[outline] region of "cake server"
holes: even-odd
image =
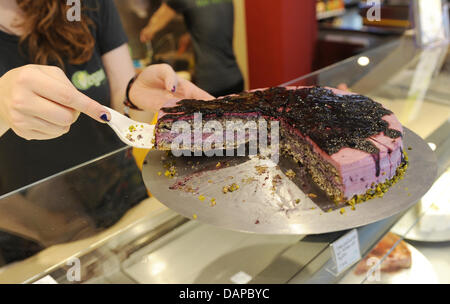
[[[153,143],[155,126],[146,123],[135,121],[116,111],[110,108],[105,106],[105,107],[111,114],[111,120],[107,123],[124,143],[130,146],[138,148],[147,149],[152,149],[154,145]]]

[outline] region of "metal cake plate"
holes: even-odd
[[[409,166],[404,178],[389,189],[382,198],[376,198],[356,205],[356,209],[352,210],[350,206],[344,207],[345,212],[341,215],[341,209],[327,212],[334,204],[320,191],[316,188],[302,168],[290,158],[281,158],[278,166],[270,160],[257,157],[175,157],[170,153],[159,151],[150,151],[143,166],[143,179],[148,190],[163,204],[182,215],[201,222],[231,230],[264,234],[319,234],[348,229],[376,222],[405,210],[415,204],[427,191],[435,180],[437,168],[434,153],[418,135],[405,128],[404,147],[408,148]],[[223,193],[223,187],[234,183],[240,187],[236,191]],[[172,164],[178,174],[171,179],[165,175]],[[291,168],[296,174],[294,178],[288,178],[285,174]]]

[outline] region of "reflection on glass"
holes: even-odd
[[[366,56],[362,56],[360,57],[359,57],[357,61],[359,65],[363,66],[367,66],[370,62],[370,59]]]

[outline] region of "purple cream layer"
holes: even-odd
[[[344,197],[349,199],[355,195],[363,194],[370,188],[373,183],[378,184],[390,179],[395,175],[397,167],[400,165],[402,157],[402,149],[403,147],[401,138],[395,140],[395,142],[390,138],[381,133],[370,138],[380,151],[379,156],[380,174],[376,177],[376,164],[372,155],[362,151],[349,148],[343,148],[338,152],[330,156],[322,151],[318,152],[326,160],[335,166],[339,171],[342,178],[343,190]],[[390,128],[403,132],[402,126],[398,121],[393,114],[382,118],[389,122]]]
[[[400,165],[402,157],[402,139],[398,138],[394,140],[381,133],[374,136],[370,139],[377,147],[380,151],[379,157],[380,173],[378,177],[376,175],[376,163],[373,156],[366,152],[360,150],[349,148],[343,148],[336,153],[330,156],[308,137],[304,137],[298,130],[295,130],[296,136],[303,139],[313,147],[314,152],[320,155],[322,159],[333,165],[338,171],[342,179],[340,185],[336,185],[342,191],[345,198],[349,199],[356,195],[363,194],[371,187],[373,183],[378,184],[390,179],[395,175],[397,167]],[[402,126],[393,114],[383,117],[384,120],[388,121],[390,128],[403,132]]]

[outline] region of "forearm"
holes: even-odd
[[[6,117],[2,115],[6,114],[1,112],[3,111],[0,110],[0,137],[4,135],[9,129],[10,127],[6,122],[3,117]],[[8,86],[3,84],[3,80],[5,76],[3,75],[4,76],[0,77],[0,95],[1,93],[0,99],[0,103],[4,103],[6,101],[1,98],[4,97],[5,97],[5,89],[9,87]],[[1,107],[3,105],[1,104],[0,104]]]
[[[126,95],[126,89],[129,81],[135,76],[135,72],[134,67],[131,65],[123,69],[123,74],[113,73],[116,75],[111,77],[118,77],[111,82],[116,84],[111,87],[111,107],[122,114],[124,107],[124,102]]]
[[[124,110],[124,101],[125,99],[127,86],[129,82],[136,74],[127,45],[124,45],[106,54],[102,58],[110,84],[111,90],[111,107],[122,114]],[[140,121],[149,122],[153,116],[153,114],[148,112],[136,111],[131,110],[130,113],[131,118]]]
[[[164,2],[160,7],[154,14],[150,20],[148,25],[152,30],[155,34],[160,31],[167,26],[170,21],[176,16],[176,12],[166,4]]]
[[[125,87],[121,86],[120,88],[112,89],[111,90],[111,108],[112,108],[121,113],[123,113],[125,96],[126,84]],[[133,76],[134,75],[130,75],[130,80]]]
[[[104,55],[102,59],[110,85],[111,89],[111,107],[119,112],[123,112],[123,102],[125,98],[126,88],[130,79],[135,75],[135,70],[132,61],[131,57],[128,50],[128,47],[125,43],[124,45]]]

